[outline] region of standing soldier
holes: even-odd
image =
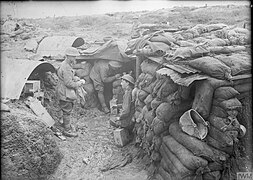
[[[96,61],[90,72],[90,78],[92,79],[94,86],[94,87],[97,92],[99,101],[101,105],[102,109],[103,112],[108,113],[110,112],[106,104],[104,94],[104,89],[105,83],[111,83],[117,79],[119,79],[121,75],[116,73],[119,68],[121,68],[122,64],[120,62],[116,61],[112,61],[98,60],[100,61]]]
[[[66,57],[64,61],[62,62],[60,67],[57,72],[59,78],[59,82],[57,86],[57,93],[59,97],[59,105],[63,113],[63,126],[64,128],[63,135],[70,137],[77,137],[77,133],[74,130],[71,125],[71,121],[70,114],[72,112],[73,108],[74,102],[77,98],[76,92],[77,88],[83,84],[83,83],[80,79],[75,76],[74,75],[73,65],[76,64],[76,58],[79,54],[78,50],[73,47],[69,47],[71,48],[66,49],[65,53]]]

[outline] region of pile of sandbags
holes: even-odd
[[[169,134],[163,137],[159,151],[161,156],[161,160],[158,166],[158,175],[162,179],[192,179],[196,178],[209,179],[228,179],[235,176],[238,169],[242,166],[238,152],[238,144],[240,140],[245,134],[247,130],[236,117],[243,107],[239,99],[246,96],[251,90],[249,85],[251,82],[251,78],[236,80],[231,82],[214,78],[210,78],[206,80],[195,82],[195,96],[192,105],[193,110],[199,112],[199,116],[205,117],[207,127],[206,129],[205,136],[196,136],[196,134],[203,132],[203,127],[196,131],[195,129],[200,126],[196,122],[196,126],[192,126],[191,121],[185,122],[183,123],[182,117],[190,110],[186,111],[179,119],[178,117],[168,125]],[[165,116],[170,117],[171,113]]]
[[[144,60],[141,65],[142,72],[137,79],[135,88],[133,91],[133,95],[135,98],[135,117],[136,125],[135,123],[136,142],[140,143],[140,147],[148,154],[149,154],[152,162],[159,162],[161,158],[161,155],[159,150],[161,145],[162,139],[164,135],[168,134],[169,125],[182,115],[185,111],[191,107],[191,101],[188,100],[187,97],[182,95],[182,90],[179,85],[173,82],[171,78],[167,76],[156,73],[159,68],[158,64],[153,62],[149,60]]]
[[[177,121],[170,124],[169,131],[170,135],[163,137],[163,141],[160,150],[162,157],[161,164],[160,162],[158,173],[163,179],[188,179],[190,180],[195,178],[210,179],[220,179],[221,175],[221,171],[223,167],[224,162],[228,159],[228,155],[225,153],[210,146],[205,142],[195,137],[189,135],[182,131],[178,122]]]

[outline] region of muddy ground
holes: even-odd
[[[74,114],[73,122],[76,126],[77,131],[79,136],[76,138],[69,138],[65,141],[61,141],[55,137],[58,144],[64,156],[64,157],[59,167],[54,175],[49,180],[75,179],[77,180],[108,179],[128,179],[145,180],[148,176],[148,172],[144,169],[147,168],[141,159],[136,157],[138,154],[138,148],[131,143],[122,148],[115,146],[113,138],[113,129],[109,124],[109,115],[104,114],[95,108],[96,109],[80,110],[78,113]]]
[[[139,149],[135,146],[133,142],[122,148],[115,146],[113,138],[113,129],[109,124],[109,115],[105,115],[96,108],[90,109],[85,109],[77,108],[73,113],[73,123],[76,127],[79,136],[76,138],[67,138],[65,142],[56,137],[54,137],[64,157],[55,173],[49,180],[111,180],[115,179],[128,180],[147,180],[153,168],[149,166],[150,163],[148,159],[140,155]],[[32,24],[36,24],[37,34],[58,35],[73,35],[83,37],[87,42],[102,41],[104,37],[109,36],[116,38],[130,39],[130,34],[134,15],[139,15],[141,23],[159,23],[165,21],[170,22],[172,27],[184,26],[192,26],[201,23],[224,23],[230,25],[236,25],[241,26],[250,19],[250,10],[245,6],[238,7],[236,6],[227,6],[223,7],[215,6],[217,7],[187,8],[175,8],[171,10],[163,9],[159,11],[151,12],[146,11],[135,13],[119,13],[97,16],[48,18],[35,20],[21,20]],[[1,42],[1,53],[6,53],[8,57],[19,58],[28,58],[35,53],[25,51],[23,47],[29,39],[23,40],[17,37]],[[31,38],[38,36],[31,33]],[[58,126],[60,129],[58,119],[56,119]],[[54,110],[57,114],[57,109]]]

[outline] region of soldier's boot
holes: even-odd
[[[102,111],[107,114],[107,113],[111,112],[110,111],[106,105],[105,100],[103,93],[104,92],[98,92],[98,98],[102,107]]]
[[[78,135],[73,129],[71,126],[70,121],[70,116],[68,115],[63,115],[63,125],[64,129],[63,134],[64,135],[68,137],[77,137]]]

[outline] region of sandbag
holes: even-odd
[[[151,111],[151,103],[153,99],[152,95],[150,94],[145,98],[144,102],[146,105],[149,111],[150,109]]]
[[[208,46],[224,46],[228,45],[228,42],[223,39],[219,38],[215,38],[213,39],[207,40],[206,43]]]
[[[155,179],[158,180],[165,180],[163,178],[159,173],[159,167],[158,170],[156,174],[155,175]]]
[[[171,162],[171,161],[166,159],[166,162],[164,156],[161,160],[160,165],[164,170],[165,171],[170,174],[171,178],[174,179],[179,178],[177,177],[176,176],[177,172],[178,173],[176,169],[172,163]],[[165,178],[164,180],[166,180]]]
[[[138,138],[143,139],[144,135],[144,131],[143,127],[141,123],[135,123],[135,128],[137,137],[140,137]]]
[[[136,111],[135,110],[134,119],[137,119],[141,113],[142,112]]]
[[[145,138],[148,143],[151,144],[154,136],[155,135],[153,131],[150,129],[148,129],[146,133],[146,134]]]
[[[155,87],[157,82],[159,82],[155,79],[153,79],[153,82],[149,83],[151,84],[145,87],[142,87],[142,91],[143,90],[149,93],[150,94],[154,93],[153,92],[154,87]]]
[[[144,119],[144,115],[149,112],[148,111],[148,110],[146,106],[145,105],[142,109],[141,113],[142,121]],[[139,117],[140,117],[140,116],[139,115]]]
[[[142,72],[147,73],[153,76],[156,74],[156,70],[158,70],[160,65],[158,63],[151,61],[147,59],[143,61],[140,66]]]
[[[143,73],[143,71],[138,77],[136,81],[136,85],[139,87],[139,83],[143,81],[146,74],[147,73]]]
[[[155,119],[155,114],[152,110],[147,112],[144,114],[144,119],[147,123],[148,127],[149,126],[152,124],[154,117]]]
[[[225,118],[228,116],[227,112],[225,112],[227,111],[222,108],[218,106],[212,105],[211,115],[214,115],[218,117]]]
[[[178,89],[178,85],[175,83],[168,77],[161,87],[160,88],[158,92],[157,91],[157,96],[159,99],[163,99],[167,96],[173,93]]]
[[[235,80],[234,79],[232,84],[231,84],[233,87],[237,85],[242,85],[250,83],[252,83],[252,78],[250,77],[248,78]]]
[[[223,99],[213,99],[212,104],[212,105],[216,106],[220,106],[220,104],[222,101],[226,101]]]
[[[167,76],[160,76],[162,77],[157,77],[157,82],[155,86],[154,87],[152,94],[153,97],[156,97],[159,90],[162,85],[163,85],[167,78],[165,77]]]
[[[140,89],[141,89],[145,90],[142,88],[148,87],[154,80],[155,82],[155,76],[151,75],[147,73],[146,74],[144,78],[139,84]]]
[[[238,139],[238,134],[239,136],[238,130],[228,130],[230,131],[225,131],[224,134],[229,137],[235,142],[236,142],[240,141]]]
[[[225,100],[230,99],[240,94],[239,92],[232,87],[230,86],[226,86],[224,87],[220,87],[216,89],[215,88],[214,94],[214,98],[216,98],[219,99],[217,98],[223,99]]]
[[[232,81],[218,79],[216,78],[209,77],[205,80],[215,89],[222,86],[231,86],[233,84]]]
[[[227,25],[222,23],[217,23],[215,24],[210,24],[205,26],[205,27],[208,33],[209,32],[219,30],[224,28],[228,26]]]
[[[196,82],[196,88],[195,95],[192,107],[192,109],[196,110],[204,119],[208,117],[210,113],[212,102],[213,95],[214,89],[210,83],[208,81],[204,80],[205,81],[200,81]]]
[[[155,117],[152,122],[151,127],[151,128],[153,131],[155,135],[159,135],[163,132],[169,127],[164,123],[165,122],[159,119],[160,118]]]
[[[154,152],[153,150],[150,157],[153,162],[157,162],[161,161],[161,157],[162,158],[159,152],[154,150]]]
[[[183,102],[179,105],[174,105],[169,103],[163,102],[158,106],[156,110],[156,114],[157,118],[158,118],[163,121],[167,123],[171,122],[173,117],[173,116],[178,115],[176,116],[181,116],[186,110],[190,109],[191,105],[190,102]]]
[[[146,104],[138,99],[136,99],[135,104],[135,110],[141,112],[142,109],[145,105]]]
[[[174,105],[179,105],[181,102],[181,98],[179,92],[180,91],[175,91],[175,92],[169,95],[163,99],[164,101]]]
[[[179,86],[178,91],[179,96],[183,99],[186,100],[189,98],[190,94],[191,87],[192,83],[191,85],[187,87],[185,86]]]
[[[227,146],[233,146],[233,140],[232,138],[228,136],[224,133],[218,130],[218,129],[211,125],[209,128],[209,135],[216,140],[226,145]]]
[[[249,83],[237,85],[234,86],[234,89],[238,91],[240,93],[248,92],[252,91],[252,82]]]
[[[201,57],[209,53],[209,51],[203,46],[195,46],[191,47],[181,47],[177,48],[175,52],[174,51],[173,59],[180,58],[185,59],[190,58],[194,58]]]
[[[175,122],[171,124],[169,128],[169,132],[174,139],[185,147],[189,150],[196,156],[198,156],[203,158],[209,161],[217,161],[224,160],[227,158],[222,154],[214,154],[213,150],[204,142],[194,137],[190,136],[183,132],[182,131],[179,126],[178,122]]]
[[[208,119],[208,120],[212,126],[213,126],[219,130],[223,132],[226,131],[235,130],[239,130],[240,126],[239,122],[235,119],[234,120],[232,124],[231,121],[231,120],[227,118],[224,118],[218,117],[214,115],[210,115]]]
[[[149,95],[148,93],[140,89],[137,93],[137,97],[140,101],[144,102],[145,98]]]
[[[192,174],[193,172],[185,167],[181,162],[176,156],[176,155],[171,152],[167,146],[163,143],[162,144],[160,150],[160,152],[164,160],[167,165],[167,166],[171,171],[171,173],[172,175],[177,177],[177,179],[183,179],[181,178],[186,177]]]
[[[173,180],[169,173],[166,171],[160,166],[158,170],[158,172],[161,176],[163,179],[164,180]]]
[[[162,144],[162,137],[161,137],[157,135],[155,135],[152,140],[152,144],[153,148],[155,151],[159,151],[160,148]]]
[[[160,101],[157,97],[153,99],[151,103],[151,108],[154,110],[156,110],[158,106],[162,103],[161,99]]]
[[[235,52],[245,51],[246,49],[246,47],[244,46],[216,46],[214,47],[210,47],[206,48],[212,53],[217,54],[229,54]]]
[[[191,170],[195,170],[201,167],[204,167],[208,165],[208,161],[200,157],[192,155],[194,154],[192,153],[182,145],[175,140],[172,136],[168,135],[168,136],[163,137],[163,141],[167,147],[168,147],[170,151],[176,155],[182,164],[184,164],[184,166]]]
[[[220,180],[221,176],[221,172],[219,171],[211,171],[213,172],[204,173],[202,176],[203,179],[206,180]]]
[[[207,144],[215,148],[228,154],[231,155],[233,154],[233,146],[228,146],[225,144],[220,142],[213,138],[209,135],[208,135],[205,140],[206,140]]]
[[[212,57],[202,57],[192,60],[188,61],[188,65],[199,70],[200,70],[208,75],[209,75],[218,79],[231,79],[231,69],[226,65],[217,59]]]
[[[236,98],[232,98],[232,99],[225,100],[220,103],[220,107],[221,107],[226,110],[230,110],[243,108],[242,107],[242,105],[240,101]]]
[[[229,56],[223,55],[218,55],[214,57],[218,59],[229,67],[230,67],[231,71],[231,75],[234,76],[240,74],[242,74],[246,72],[250,72],[251,68],[251,65],[250,56],[248,56],[248,60],[247,60],[239,55],[233,55]]]

